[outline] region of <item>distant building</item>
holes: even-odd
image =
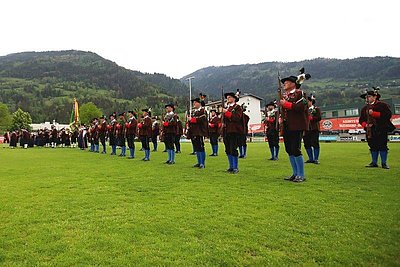
[[[37,130],[48,128],[46,129],[51,129],[52,124],[53,125],[55,126],[57,130],[61,130],[63,128],[67,129],[68,127],[69,129],[69,124],[59,124],[54,119],[52,123],[48,122],[41,123],[37,124],[31,124],[32,130],[33,131],[39,131]]]
[[[254,124],[260,124],[262,119],[261,104],[261,100],[263,100],[262,98],[252,94],[242,94],[239,98],[238,104],[240,105],[244,104],[246,108],[246,112],[245,113],[249,116],[250,120],[249,121],[249,125]],[[208,102],[205,107],[208,113],[211,109],[213,109],[220,110],[221,102],[222,101],[214,101],[212,102]]]

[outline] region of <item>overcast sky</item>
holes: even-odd
[[[253,0],[240,1],[232,0],[151,0],[133,1],[111,0],[107,1],[69,0],[2,0],[0,4],[0,56],[22,51],[77,50],[92,51],[127,68],[144,72],[159,72],[178,78],[204,67],[275,61],[295,61],[319,57],[340,58],[351,58],[363,56],[391,56],[400,57],[400,14],[400,1],[393,0],[367,1],[344,0],[327,1]]]

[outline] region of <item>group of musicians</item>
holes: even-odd
[[[197,163],[193,166],[203,170],[206,166],[206,157],[204,139],[209,138],[212,150],[212,157],[218,156],[218,139],[222,136],[228,161],[228,173],[235,174],[239,172],[239,158],[245,158],[247,151],[246,141],[249,118],[245,113],[245,107],[238,104],[239,98],[238,93],[229,92],[224,94],[225,102],[219,110],[211,110],[208,117],[203,97],[192,99],[193,108],[187,115],[185,128],[175,111],[174,103],[165,105],[165,115],[160,122],[151,117],[151,109],[142,109],[140,120],[134,110],[119,114],[113,113],[108,119],[104,116],[99,119],[94,119],[89,127],[72,125],[72,133],[63,130],[59,134],[54,127],[49,131],[40,132],[39,144],[49,146],[56,147],[60,140],[67,146],[73,146],[77,143],[80,148],[85,149],[90,142],[90,151],[99,153],[99,144],[103,148],[101,153],[106,153],[106,141],[108,137],[111,148],[111,155],[116,155],[117,146],[121,148],[121,157],[126,157],[126,146],[128,146],[130,159],[135,158],[135,142],[136,136],[141,142],[144,153],[143,161],[150,161],[150,141],[155,145],[153,151],[157,151],[157,135],[165,144],[165,149],[168,156],[165,163],[169,165],[175,164],[175,154],[180,152],[180,146],[179,141],[185,129],[186,137],[191,140],[194,153],[197,157]],[[265,113],[265,131],[271,154],[270,160],[278,160],[279,154],[279,140],[282,135],[286,152],[293,172],[285,180],[299,183],[305,181],[304,163],[320,164],[319,159],[320,150],[319,139],[321,112],[320,108],[316,106],[316,98],[312,95],[308,96],[300,89],[304,76],[290,76],[280,80],[284,90],[281,95],[281,99],[267,103]],[[366,106],[362,109],[359,122],[367,131],[367,140],[370,148],[372,161],[367,167],[378,167],[378,156],[380,155],[382,168],[389,169],[387,162],[388,150],[387,143],[388,133],[393,127],[390,120],[392,114],[388,105],[380,101],[379,91],[375,88],[360,96],[366,100]],[[302,139],[309,159],[304,160],[301,149]],[[16,146],[16,133],[11,133],[10,146]],[[28,140],[29,132],[22,130],[21,135],[23,140]]]

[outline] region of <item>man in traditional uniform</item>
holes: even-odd
[[[227,107],[223,109],[223,135],[224,139],[225,151],[228,157],[229,165],[227,172],[230,173],[235,174],[239,172],[238,163],[238,157],[239,155],[238,150],[240,139],[243,134],[244,130],[243,117],[243,111],[241,106],[236,103],[240,99],[233,92],[229,92],[224,95],[227,100]]]
[[[44,145],[44,134],[43,129],[40,129],[38,132],[37,139],[36,137],[36,142],[35,142],[38,147],[43,147]]]
[[[23,147],[25,149],[29,148],[28,147],[29,140],[30,138],[30,134],[26,129],[22,129],[21,131],[20,138],[20,143],[21,147]]]
[[[99,153],[99,123],[98,118],[94,118],[93,123],[92,139],[94,144],[94,151],[95,153]]]
[[[147,109],[142,109],[143,114],[143,118],[141,123],[138,124],[139,132],[140,139],[142,144],[142,148],[145,153],[145,157],[141,160],[145,161],[149,161],[150,159],[150,146],[149,144],[152,133],[152,123],[150,110],[146,108]]]
[[[183,125],[178,115],[177,120],[177,129],[175,137],[175,141],[174,142],[176,151],[174,152],[178,153],[181,153],[181,145],[180,143],[181,137],[183,134]]]
[[[120,157],[125,157],[126,155],[126,144],[125,125],[126,121],[125,116],[125,112],[119,114],[119,118],[118,122],[116,126],[117,130],[116,129],[116,134],[118,142],[117,145],[122,148],[121,149]]]
[[[109,139],[109,145],[110,145],[112,150],[111,155],[116,155],[116,149],[117,141],[116,132],[117,130],[116,125],[117,127],[116,115],[114,112],[113,114],[109,116],[110,122],[111,123],[107,126]]]
[[[69,128],[67,128],[65,132],[65,146],[67,147],[71,147],[71,133]]]
[[[51,127],[50,137],[51,141],[51,146],[52,148],[56,148],[57,146],[58,132],[55,126],[53,124]]]
[[[158,119],[158,117],[157,116],[152,124],[152,133],[151,140],[153,144],[153,152],[155,152],[157,151],[158,143],[158,137],[160,134],[160,127]]]
[[[267,138],[269,147],[271,154],[271,158],[268,160],[278,160],[279,152],[279,125],[277,125],[277,119],[279,123],[279,118],[277,118],[276,117],[278,113],[276,108],[276,104],[272,101],[272,102],[268,103],[266,107],[267,107],[266,112],[266,117],[264,121],[264,125],[265,131]]]
[[[308,160],[304,163],[310,163],[319,164],[320,145],[319,144],[320,123],[321,119],[321,111],[319,107],[315,106],[315,98],[312,94],[307,98],[308,102],[308,109],[309,113],[308,117],[309,121],[309,128],[305,132],[303,138],[304,146],[308,156]]]
[[[77,140],[79,132],[79,129],[77,124],[76,123],[72,123],[74,124],[71,124],[71,147],[74,148],[77,146]]]
[[[45,147],[50,147],[51,140],[50,139],[50,130],[46,127],[45,126],[44,133],[44,139]]]
[[[218,156],[218,138],[220,134],[219,127],[220,129],[221,120],[218,115],[220,114],[214,109],[213,109],[210,111],[211,115],[209,119],[209,134],[210,142],[212,150],[212,154],[209,156]]]
[[[104,114],[100,119],[100,123],[98,126],[98,131],[100,142],[101,143],[103,148],[101,153],[104,154],[106,154],[106,144],[107,130],[108,132],[107,126],[107,122],[106,117]]]
[[[194,110],[191,117],[187,119],[189,119],[189,124],[192,142],[194,146],[194,150],[197,156],[197,163],[193,166],[201,169],[205,168],[205,160],[206,154],[205,156],[204,137],[208,137],[208,124],[207,113],[202,105],[202,101],[199,97],[191,100],[193,104]]]
[[[367,141],[370,149],[372,161],[367,167],[378,167],[378,158],[380,154],[381,160],[382,168],[389,169],[387,164],[388,148],[387,144],[388,140],[388,132],[393,131],[394,127],[390,120],[392,115],[392,113],[388,105],[380,100],[380,94],[378,93],[378,89],[374,88],[374,90],[370,90],[360,96],[361,98],[366,99],[367,105],[362,108],[359,120],[359,123],[366,129]]]
[[[87,137],[90,144],[90,147],[89,152],[94,152],[94,142],[93,138],[94,134],[94,125],[92,120],[88,126],[87,133]]]
[[[166,106],[165,104],[166,114],[163,120],[163,128],[164,140],[166,148],[168,155],[168,160],[164,163],[169,164],[175,164],[175,155],[174,144],[177,131],[177,120],[178,122],[177,114],[174,113],[175,108],[173,104],[167,104]]]
[[[283,95],[283,99],[280,100],[283,110],[283,119],[284,117],[283,125],[285,149],[289,156],[290,161],[293,173],[292,176],[285,179],[295,182],[302,182],[305,180],[304,165],[304,160],[301,151],[301,142],[304,131],[308,129],[308,107],[305,95],[302,90],[298,89],[299,87],[296,76],[291,76],[280,80],[283,84],[285,91]]]
[[[130,153],[130,154],[129,158],[132,159],[134,158],[135,150],[135,146],[134,141],[136,134],[137,130],[137,126],[136,113],[133,111],[128,111],[128,120],[125,124],[126,132],[126,136]]]
[[[10,137],[10,142],[9,144],[10,148],[15,149],[17,147],[18,139],[18,135],[16,131],[15,130],[11,132]]]
[[[239,140],[239,158],[246,158],[247,152],[247,143],[248,127],[248,123],[250,119],[248,115],[245,113],[246,109],[247,108],[243,105],[242,104],[243,116],[243,132]]]

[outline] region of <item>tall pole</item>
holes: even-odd
[[[191,84],[191,80],[195,78],[194,76],[187,78],[186,80],[190,81],[189,82],[189,102],[190,110],[189,109],[190,113],[192,109],[192,101],[191,103],[192,95]]]

